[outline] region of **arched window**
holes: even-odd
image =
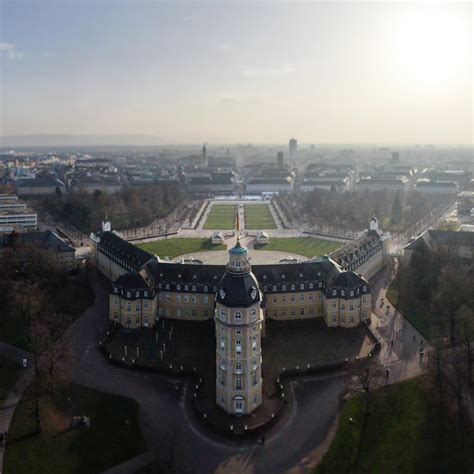
[[[242,315],[241,312],[235,312],[234,315],[235,320],[240,320],[242,319]]]

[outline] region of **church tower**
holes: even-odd
[[[261,337],[263,318],[263,312],[261,306],[262,299],[256,278],[252,273],[249,261],[247,248],[243,247],[238,238],[236,244],[229,252],[229,261],[226,267],[226,271],[219,284],[216,300],[215,316],[216,338],[216,403],[227,412],[235,415],[252,413],[262,402],[261,349]]]

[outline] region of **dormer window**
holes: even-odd
[[[189,291],[189,285],[185,285],[184,288],[185,291]]]
[[[301,283],[300,286],[300,290],[304,290],[304,283]]]
[[[116,287],[114,287],[114,293],[118,293],[118,288]]]
[[[322,282],[318,282],[318,288],[322,288]]]
[[[350,292],[350,297],[353,297],[354,296],[354,292],[352,289]]]
[[[286,291],[286,285],[283,284],[282,287],[282,291]]]
[[[309,284],[309,289],[313,289],[314,285],[312,282],[310,283]]]
[[[181,285],[179,284],[176,285],[176,290],[179,291],[181,290]]]
[[[234,315],[235,320],[240,320],[242,319],[242,315],[241,312],[235,312]]]
[[[337,290],[332,290],[332,296],[336,296],[337,294]]]
[[[291,284],[291,290],[294,291],[295,289],[295,285],[293,284]]]
[[[170,289],[170,287],[169,283],[166,283],[165,285],[165,289],[168,290]]]
[[[196,290],[196,285],[192,285],[192,291],[195,292]]]
[[[139,291],[136,291],[135,296],[136,297],[138,298],[140,296]]]
[[[345,290],[341,290],[341,296],[345,296]]]
[[[277,286],[275,285],[273,285],[272,289],[275,293],[277,290]]]
[[[250,295],[253,300],[256,298],[257,294],[257,290],[254,286],[251,291]]]
[[[367,286],[363,286],[363,291],[366,292],[367,290]]]
[[[208,285],[204,285],[204,292],[208,292]]]
[[[127,298],[131,298],[131,292],[127,292]]]
[[[148,297],[148,291],[144,291],[144,297]]]
[[[220,298],[223,299],[225,298],[226,294],[225,290],[223,289],[221,289],[219,293],[220,294]]]

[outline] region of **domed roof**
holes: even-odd
[[[229,250],[230,253],[233,254],[243,254],[247,253],[247,248],[241,245],[240,241],[238,240],[237,239],[236,245]]]
[[[258,303],[261,299],[257,281],[255,277],[251,272],[243,274],[237,275],[226,272],[220,281],[217,294],[217,302],[227,307],[247,307],[253,304]]]

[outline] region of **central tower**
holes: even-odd
[[[229,261],[226,267],[226,271],[219,284],[216,300],[215,317],[216,339],[216,401],[218,405],[231,415],[248,414],[255,410],[262,402],[261,349],[261,336],[263,317],[263,312],[261,306],[262,299],[256,278],[252,273],[249,261],[247,248],[242,246],[238,238],[235,246],[229,250]]]

